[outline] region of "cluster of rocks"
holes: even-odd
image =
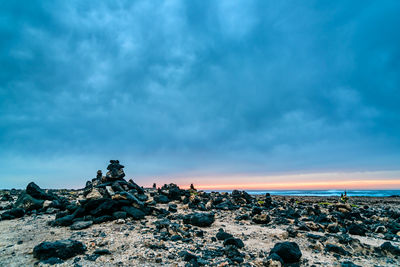
[[[142,219],[147,215],[153,214],[154,208],[152,203],[147,202],[148,196],[144,193],[144,189],[131,180],[127,181],[124,179],[125,175],[123,170],[124,166],[120,164],[118,160],[110,160],[110,164],[107,166],[108,171],[104,177],[101,171],[97,171],[97,177],[86,183],[82,198],[71,204],[72,207],[65,211],[57,213],[55,220],[50,224],[53,226],[71,226],[71,229],[78,230],[86,228],[93,224],[97,224],[113,220],[124,219],[129,217],[138,220]]]
[[[1,220],[8,220],[22,217],[26,214],[31,214],[43,212],[46,212],[50,214],[55,212],[58,210],[65,210],[68,206],[69,203],[67,199],[45,191],[33,182],[30,182],[27,186],[25,191],[21,192],[16,201],[12,204],[8,206],[8,210],[1,214]],[[8,194],[3,196],[2,201],[13,201],[13,198]]]
[[[373,255],[377,257],[400,256],[400,249],[388,242],[376,247],[361,243],[355,236],[367,236],[392,241],[400,241],[400,212],[387,206],[383,208],[365,205],[353,205],[336,202],[323,202],[303,201],[276,197],[272,198],[270,194],[253,196],[244,191],[235,190],[230,193],[197,191],[192,184],[189,190],[180,189],[176,184],[166,184],[158,189],[154,183],[153,188],[144,189],[131,180],[125,180],[124,166],[117,160],[110,160],[105,177],[100,169],[95,178],[87,182],[85,188],[68,197],[58,195],[42,189],[34,183],[28,184],[27,188],[19,194],[18,199],[14,202],[17,192],[5,193],[0,200],[10,203],[1,215],[2,220],[16,219],[28,214],[55,214],[55,218],[48,225],[55,227],[70,227],[72,231],[88,228],[95,224],[114,221],[119,224],[127,224],[132,221],[147,222],[146,217],[156,218],[154,222],[153,240],[158,241],[145,245],[152,250],[166,250],[165,242],[180,242],[192,244],[197,240],[203,240],[207,230],[221,214],[228,213],[234,224],[258,225],[256,227],[266,227],[284,226],[289,241],[276,243],[263,260],[265,266],[277,266],[301,263],[302,253],[296,239],[302,237],[306,238],[312,251],[332,256],[339,260],[343,257]],[[193,266],[210,265],[213,258],[224,258],[229,265],[244,265],[246,257],[255,258],[246,254],[244,241],[221,228],[211,241],[217,244],[217,249],[211,250],[198,246],[196,250],[182,250],[179,254],[182,260]],[[33,251],[34,256],[42,262],[54,264],[86,252],[86,248],[84,244],[76,240],[67,239],[54,242],[44,242],[36,246]],[[88,258],[94,260],[100,255],[110,253],[106,250],[99,250]],[[357,266],[346,260],[341,266]]]

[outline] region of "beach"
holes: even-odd
[[[27,211],[19,218],[6,218],[3,214],[0,223],[0,266],[149,266],[353,266],[399,266],[399,235],[400,197],[351,197],[347,203],[339,203],[339,197],[304,196],[250,195],[243,191],[223,192],[205,192],[198,190],[183,190],[172,184],[158,189],[144,189],[140,193],[130,190],[144,206],[137,209],[145,211],[142,215],[125,208],[119,209],[124,211],[93,211],[100,206],[94,207],[88,214],[77,215],[77,209],[86,205],[91,193],[100,191],[104,194],[96,202],[118,203],[128,198],[117,197],[117,191],[107,198],[104,191],[93,188],[78,190],[43,190],[39,192],[56,198],[44,201],[41,209]],[[56,255],[41,258],[36,247],[43,242],[55,242],[62,240],[73,240],[81,243],[85,248],[68,258],[62,259]],[[3,190],[0,195],[2,214],[16,208],[14,202],[29,190]],[[51,204],[64,198],[70,206],[56,208]],[[62,219],[69,215],[75,214],[69,223]],[[138,203],[129,203],[135,209]],[[279,252],[280,246],[288,251]],[[285,260],[285,255],[292,255]]]

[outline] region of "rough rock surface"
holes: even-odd
[[[171,183],[158,188],[143,188],[132,181],[113,174],[114,180],[110,180],[97,171],[97,176],[87,182],[85,188],[78,190],[44,190],[34,186],[29,190],[0,190],[0,266],[30,266],[48,264],[59,264],[63,266],[255,266],[361,266],[400,266],[400,197],[380,198],[352,197],[347,204],[340,203],[338,197],[292,197],[264,195],[250,195],[243,191],[236,190],[231,193],[206,192],[192,188],[185,190]],[[67,256],[59,253],[64,253],[64,247],[74,247],[72,240],[79,242],[87,249],[73,249]],[[55,198],[44,200],[42,194],[50,194]]]
[[[33,253],[34,257],[40,260],[47,260],[51,258],[57,258],[65,260],[79,254],[83,254],[86,250],[86,246],[82,243],[78,241],[68,239],[66,240],[62,240],[54,242],[43,242],[38,245],[33,249]]]

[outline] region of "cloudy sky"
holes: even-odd
[[[14,1],[2,1],[0,8],[0,188],[23,187],[32,180],[44,187],[81,187],[101,169],[105,171],[109,159],[119,159],[125,166],[126,175],[142,185],[170,182],[186,185],[192,182],[205,187],[292,188],[302,187],[313,188],[315,181],[325,188],[358,187],[400,187],[400,1],[230,1],[29,1],[22,5]]]

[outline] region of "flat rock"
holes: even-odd
[[[191,214],[185,215],[183,218],[183,222],[186,224],[190,224],[196,226],[203,227],[207,227],[211,225],[214,221],[214,214],[210,213],[193,213]]]
[[[70,226],[71,230],[80,230],[85,229],[89,227],[93,224],[93,221],[78,221],[74,223]]]
[[[76,255],[85,253],[87,247],[83,243],[75,240],[68,239],[66,240],[61,240],[53,242],[43,242],[38,245],[33,249],[33,253],[34,257],[42,261],[47,260],[51,258],[57,258],[65,260],[70,258]]]

